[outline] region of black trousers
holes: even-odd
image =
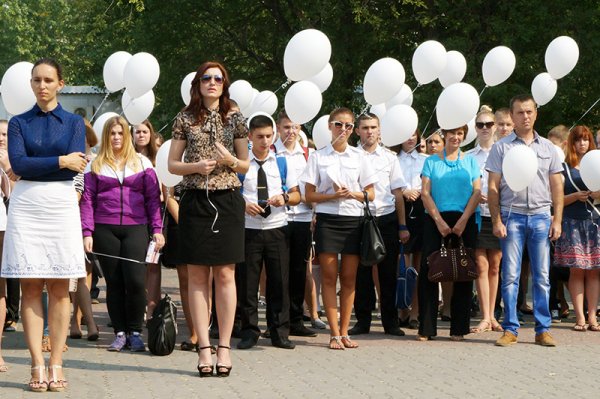
[[[291,328],[303,326],[303,307],[306,279],[307,261],[311,244],[311,239],[310,222],[288,222],[289,238],[289,292],[290,308],[289,315]]]
[[[438,230],[434,221],[430,216],[426,214],[424,222],[424,242],[423,255],[418,283],[419,317],[419,335],[426,336],[437,336],[437,325],[439,290],[439,284],[431,282],[427,277],[429,269],[427,257],[432,253],[440,248],[442,237]],[[467,335],[470,331],[470,313],[473,282],[454,282],[453,287],[453,292],[451,300],[451,318],[450,335]],[[469,220],[462,235],[465,246],[471,248],[476,248],[477,228],[474,214]],[[458,212],[442,212],[441,216],[449,226],[453,227],[463,213]]]
[[[396,286],[397,269],[399,252],[398,225],[397,212],[393,212],[375,219],[382,235],[386,249],[386,257],[377,267],[381,293],[381,311],[382,323],[385,331],[389,331],[398,327],[399,323],[397,310],[395,306]],[[360,265],[357,273],[354,304],[355,315],[357,319],[357,324],[365,328],[370,328],[372,317],[372,310],[375,305],[375,292],[374,283],[372,275],[372,266],[368,266]]]
[[[115,332],[142,332],[146,300],[145,285],[146,265],[142,263],[136,263],[102,256],[98,256],[105,277],[107,288],[106,298],[108,312]],[[136,260],[144,261],[149,240],[147,225],[118,225],[96,224],[93,236],[94,240],[94,251]]]
[[[267,307],[266,311],[267,323],[271,336],[272,341],[289,337],[289,296],[288,292],[289,276],[289,239],[286,227],[265,230],[245,229],[245,262],[238,264],[237,270],[239,285],[239,296],[241,319],[241,334],[242,338],[258,339],[260,332],[258,325],[258,292],[260,275],[264,263],[266,270],[266,297]]]

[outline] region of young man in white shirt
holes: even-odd
[[[241,318],[241,341],[237,344],[238,349],[248,349],[256,345],[260,334],[258,326],[258,300],[257,295],[261,269],[265,264],[267,279],[267,322],[273,346],[286,349],[292,349],[296,346],[288,339],[289,331],[289,299],[288,290],[289,256],[289,237],[287,229],[286,205],[296,205],[301,199],[295,172],[282,162],[270,148],[274,133],[274,123],[270,117],[259,115],[252,118],[249,123],[249,138],[252,143],[252,149],[250,153],[250,167],[246,175],[240,177],[243,184],[242,191],[246,204],[245,229],[245,262],[238,265],[238,270],[240,286],[238,290]]]
[[[287,206],[287,215],[290,244],[289,255],[289,288],[290,310],[290,335],[314,337],[318,334],[304,326],[303,319],[303,308],[306,279],[307,261],[312,239],[310,228],[312,217],[312,208],[303,201],[303,184],[300,184],[302,200],[297,206]],[[277,156],[285,157],[288,168],[293,170],[296,176],[301,176],[306,167],[308,156],[308,149],[301,146],[298,140],[301,126],[291,121],[285,111],[281,111],[278,116],[277,127],[279,138],[274,145]]]

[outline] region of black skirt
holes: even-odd
[[[181,195],[179,212],[178,239],[179,255],[178,260],[189,265],[214,266],[233,264],[243,262],[245,258],[244,254],[245,202],[238,188],[237,189],[209,191],[208,198],[206,190],[187,190]]]
[[[404,201],[407,227],[410,234],[410,239],[404,246],[405,254],[422,252],[423,246],[423,231],[425,211],[421,198],[418,198],[415,202]]]
[[[493,227],[492,222],[490,217],[482,216],[481,229],[478,234],[476,248],[479,249],[494,249],[501,250],[501,246],[499,238],[493,235]]]
[[[356,255],[360,254],[360,244],[362,233],[362,217],[354,216],[341,216],[323,213],[317,213],[315,232],[316,253],[327,253],[350,254]]]

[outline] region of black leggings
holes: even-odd
[[[104,256],[98,256],[107,283],[107,308],[115,332],[142,332],[143,322],[146,302],[145,283],[146,268],[145,264],[125,261]],[[147,247],[149,241],[147,225],[118,225],[96,224],[93,236],[95,252],[107,254],[136,260],[144,261]]]

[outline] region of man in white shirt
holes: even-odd
[[[375,199],[370,205],[371,210],[376,219],[383,238],[386,249],[386,258],[376,266],[380,287],[380,297],[382,323],[386,334],[401,336],[406,335],[399,327],[398,313],[395,306],[397,265],[399,253],[399,240],[403,243],[407,242],[410,236],[406,225],[404,204],[402,191],[406,184],[396,155],[378,144],[380,136],[379,120],[376,115],[370,113],[359,116],[356,130],[360,138],[360,145],[368,161],[373,167],[378,176],[378,181],[375,185]],[[373,278],[373,265],[362,265],[358,268],[356,283],[356,293],[354,303],[355,313],[358,323],[349,331],[350,335],[366,334],[370,332],[372,310],[375,304],[375,296]]]
[[[267,279],[267,322],[273,346],[286,349],[292,349],[296,346],[288,339],[289,331],[289,301],[288,290],[289,240],[287,225],[286,205],[296,205],[301,199],[295,172],[286,166],[285,159],[278,159],[270,147],[274,133],[274,123],[270,117],[259,115],[251,119],[249,137],[252,143],[252,149],[250,153],[250,167],[245,176],[239,176],[243,184],[242,191],[246,204],[245,229],[245,262],[238,265],[239,283],[238,291],[241,317],[241,341],[237,344],[238,349],[248,349],[256,345],[260,334],[258,326],[258,288],[262,265],[265,264]]]
[[[289,253],[289,288],[290,310],[290,335],[315,337],[317,334],[303,325],[303,307],[306,279],[307,261],[312,239],[310,228],[312,217],[312,209],[304,202],[304,185],[300,183],[301,201],[297,206],[287,206],[287,212],[288,228],[290,244]],[[277,156],[285,157],[289,169],[293,170],[296,176],[301,176],[306,167],[308,156],[308,149],[301,146],[298,140],[300,129],[300,125],[293,123],[283,110],[278,116],[277,127],[279,138],[274,145]]]

